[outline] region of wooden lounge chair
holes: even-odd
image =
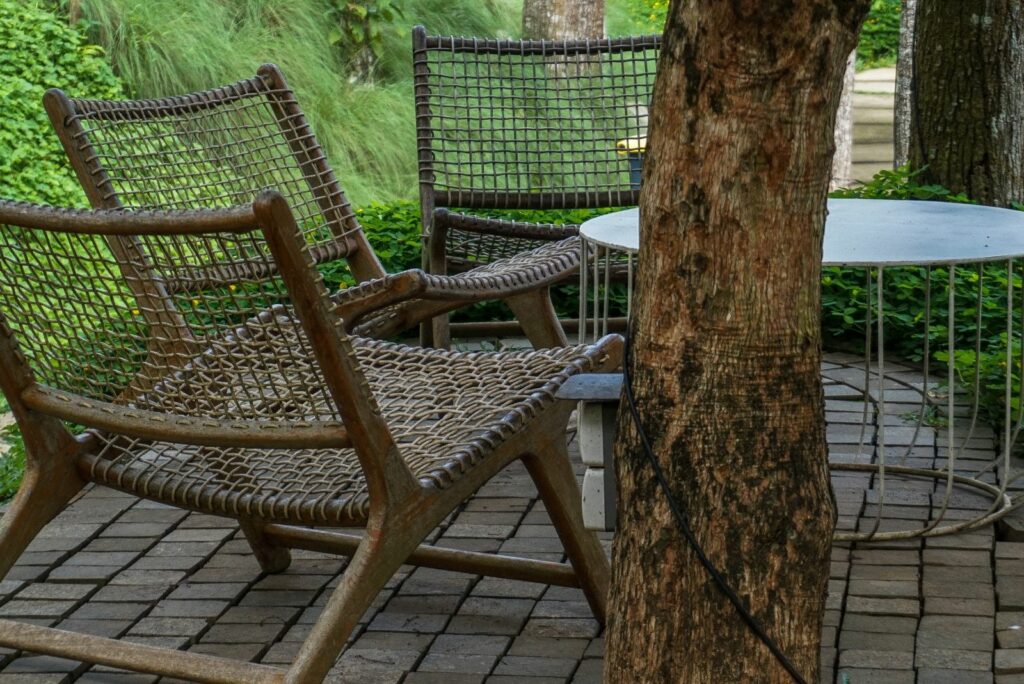
[[[578,270],[580,255],[574,240],[548,242],[534,250],[450,277],[414,271],[388,276],[379,262],[293,94],[276,66],[264,65],[254,78],[198,93],[155,100],[107,101],[72,99],[56,88],[48,92],[44,101],[52,123],[93,207],[158,210],[224,207],[249,202],[263,188],[277,189],[288,199],[317,264],[345,259],[356,282],[384,279],[344,303],[361,302],[362,309],[347,309],[343,314],[347,324],[361,334],[386,338],[436,316],[479,301],[504,300],[519,319],[535,348],[561,346],[567,342],[550,302],[547,286]],[[192,280],[224,281],[256,266],[245,259],[164,277],[165,286],[173,290]],[[114,247],[120,258],[130,258],[125,247]]]
[[[492,219],[479,215],[492,209],[565,210],[630,206],[638,204],[642,155],[646,144],[647,117],[661,41],[660,36],[555,41],[465,38],[428,35],[422,25],[413,29],[413,56],[421,211],[426,242],[424,268],[435,275],[469,271],[551,243],[560,244],[578,234],[578,225],[556,225]],[[446,316],[436,318],[432,336],[442,343],[447,337]]]
[[[582,528],[579,491],[565,451],[565,427],[572,405],[553,396],[572,374],[618,366],[622,340],[611,336],[592,346],[496,353],[464,353],[408,347],[348,335],[315,267],[312,246],[281,195],[267,191],[251,206],[193,212],[77,212],[0,201],[0,384],[24,436],[28,457],[24,481],[0,525],[0,579],[43,526],[90,481],[185,509],[237,519],[264,571],[278,572],[290,565],[289,547],[353,556],[292,666],[287,670],[0,620],[0,646],[196,681],[219,682],[318,682],[324,678],[366,607],[403,563],[582,588],[599,620],[604,620],[609,567],[597,538]],[[492,476],[517,458],[526,463],[565,546],[571,565],[420,546],[428,533]],[[244,256],[247,271],[233,273],[231,283],[200,281],[193,269],[206,258],[227,264]],[[160,301],[159,326],[141,310]],[[348,525],[366,528],[361,535],[324,530]],[[162,281],[163,275],[181,278],[172,293]]]

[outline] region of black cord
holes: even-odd
[[[726,596],[746,625],[769,650],[794,681],[800,684],[807,684],[795,666],[782,651],[778,644],[769,636],[716,566],[708,559],[690,527],[689,523],[679,504],[673,496],[666,476],[654,454],[647,435],[642,426],[632,390],[630,373],[631,341],[627,339],[623,366],[625,395],[628,407],[642,444],[643,450],[653,469],[673,515],[685,539],[706,571],[714,581],[719,590]]]

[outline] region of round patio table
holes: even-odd
[[[957,321],[956,273],[967,270],[978,275],[977,297],[970,302],[977,334],[973,351],[976,359],[982,350],[980,322],[985,266],[994,263],[1006,271],[1007,318],[1005,342],[1020,338],[1024,318],[1015,326],[1015,298],[1024,296],[1024,286],[1014,284],[1014,272],[1024,254],[1024,212],[973,205],[905,200],[829,199],[823,249],[823,266],[862,267],[865,275],[863,291],[867,301],[863,391],[863,416],[857,453],[847,462],[830,463],[832,469],[872,474],[878,509],[869,530],[836,532],[836,540],[887,540],[934,536],[973,529],[994,522],[1013,508],[1008,489],[1014,482],[1011,454],[1024,420],[1011,414],[1012,373],[1006,373],[1004,425],[999,458],[976,469],[959,457],[971,444],[978,426],[980,373],[974,373],[969,416],[957,415],[956,388],[954,326],[946,326],[947,375],[944,388],[929,387],[929,364],[923,364],[923,383],[902,381],[885,362],[885,302],[883,296],[886,272],[895,269],[914,269],[925,276],[922,331],[931,330],[933,315],[932,272],[936,267],[946,270],[946,321]],[[632,296],[634,260],[639,250],[639,210],[634,208],[597,217],[583,223],[580,230],[583,258],[580,304],[580,341],[607,331],[611,264],[627,262],[627,305]],[[944,484],[942,497],[933,497],[933,515],[929,521],[908,521],[907,529],[881,529],[888,482],[893,476],[903,479],[934,479]],[[903,398],[909,389],[921,397],[910,446],[901,444],[895,459],[886,445],[886,390]],[[929,423],[945,424],[945,467],[924,468],[905,465]],[[987,508],[948,516],[955,503],[954,490],[962,486],[991,499]],[[1017,368],[1024,378],[1024,355],[1015,356],[1013,343],[1004,348],[1006,369]],[[930,335],[924,334],[922,359],[931,359]],[[874,423],[873,441],[866,434]],[[868,415],[873,401],[876,415]],[[1019,402],[1024,407],[1024,390]]]

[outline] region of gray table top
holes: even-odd
[[[1024,256],[1024,212],[974,205],[907,200],[829,199],[824,244],[823,265],[863,266],[933,265],[995,261]],[[639,210],[634,208],[598,217],[583,223],[580,230],[582,236],[589,241],[616,250],[635,253],[639,246],[638,232]]]

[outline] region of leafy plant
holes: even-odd
[[[85,200],[42,105],[43,94],[49,87],[61,87],[73,95],[100,97],[119,97],[122,93],[120,83],[104,60],[103,50],[86,42],[82,34],[33,0],[0,0],[0,96],[4,103],[4,113],[0,122],[0,196],[34,202],[68,205],[83,205]]]
[[[964,203],[972,203],[963,193],[957,194],[940,185],[919,183],[917,179],[925,169],[911,170],[909,166],[905,165],[893,170],[884,169],[877,172],[869,183],[858,182],[854,187],[839,189],[831,193],[831,197],[844,198],[893,199],[934,200]]]
[[[857,51],[857,69],[863,69],[895,65],[899,48],[901,4],[900,0],[873,0],[871,8],[863,26]]]
[[[620,23],[625,25],[624,33],[635,35],[658,34],[663,33],[669,4],[668,0],[628,0],[617,2],[613,1],[606,3],[606,12],[609,16],[609,24]]]
[[[0,449],[0,503],[12,497],[20,484],[25,465],[25,446],[15,423],[0,429],[0,441],[4,442],[4,447]]]

